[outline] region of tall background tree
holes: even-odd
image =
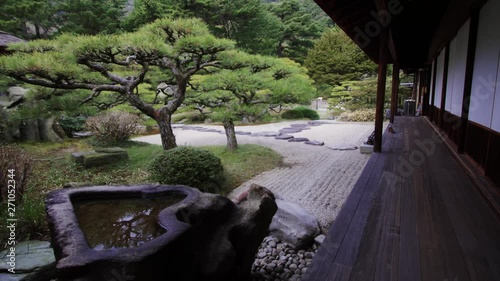
[[[285,57],[292,58],[297,61],[302,63],[307,53],[307,50],[313,46],[313,40],[320,36],[321,26],[319,23],[314,21],[312,16],[306,9],[302,1],[296,0],[283,0],[278,2],[270,4],[271,11],[280,21],[283,27],[279,35],[276,47],[276,55],[279,57]]]
[[[316,83],[318,89],[318,93],[323,96],[330,96],[333,87],[342,85],[342,81],[358,81],[365,77],[369,77],[376,74],[377,67],[349,37],[340,29],[334,27],[324,32],[321,37],[317,40],[312,48],[308,50],[304,65],[309,70],[309,74]]]
[[[57,9],[57,5],[53,5],[45,0],[2,0],[0,3],[0,30],[8,32],[25,39],[38,38],[44,38],[50,35],[50,31],[53,31],[56,26],[55,20]]]
[[[95,35],[96,34],[113,34],[121,32],[121,23],[126,12],[125,7],[127,0],[56,0],[57,16],[58,32],[69,32],[79,34]],[[50,1],[44,1],[51,5]]]

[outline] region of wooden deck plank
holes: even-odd
[[[455,280],[493,281],[500,280],[500,223],[477,192],[469,178],[445,147],[432,137],[432,130],[422,118],[397,117],[394,125],[395,135],[384,135],[383,154],[373,154],[313,261],[303,280],[310,281],[337,280],[398,280],[402,281]]]
[[[455,161],[444,161],[440,163],[432,163],[430,172],[437,179],[436,188],[442,193],[443,205],[446,209],[460,245],[461,252],[465,260],[471,280],[500,280],[500,225],[497,218],[491,211],[480,195],[472,187],[472,182],[465,172]],[[435,156],[438,159],[445,159],[451,157],[445,149],[436,149]],[[437,174],[440,170],[444,174]]]
[[[359,180],[358,180],[336,219],[326,236],[325,240],[315,256],[310,266],[304,275],[302,279],[311,281],[320,280],[326,280],[329,270],[343,240],[346,232],[351,222],[353,216],[365,191],[372,172],[375,167],[378,160],[378,154],[371,156],[361,175]]]
[[[355,265],[356,259],[359,254],[359,250],[363,240],[366,227],[369,217],[376,205],[376,198],[379,191],[380,183],[385,166],[390,162],[385,159],[390,155],[386,153],[380,153],[378,157],[377,163],[370,176],[365,193],[361,199],[359,207],[353,217],[350,225],[348,229],[344,240],[335,259],[335,262],[349,268],[353,268]],[[338,266],[330,268],[328,276],[326,280],[349,280],[350,277],[344,272],[341,272],[345,279],[338,279],[339,273],[337,272]],[[391,146],[393,139],[388,137],[384,139],[383,147],[388,148]]]
[[[384,218],[389,200],[385,200],[389,191],[386,187],[380,186],[383,181],[382,178],[375,184],[377,184],[379,191],[374,201],[372,209],[367,222],[365,230],[363,232],[363,236],[355,263],[352,275],[350,280],[354,281],[363,280],[372,280],[375,273],[376,263],[373,257],[377,255],[382,237]],[[382,169],[386,169],[386,167],[382,167]]]

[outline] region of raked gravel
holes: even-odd
[[[234,190],[229,196],[234,196],[249,188],[250,184],[254,183],[267,187],[279,198],[299,205],[314,215],[318,220],[323,231],[326,232],[333,222],[360,175],[370,155],[362,154],[357,150],[336,150],[336,148],[353,148],[361,145],[373,131],[374,127],[373,123],[358,123],[327,121],[320,125],[307,127],[306,130],[296,133],[286,133],[294,136],[307,138],[311,141],[325,142],[323,146],[316,146],[308,145],[303,142],[291,142],[264,136],[254,136],[260,132],[277,132],[284,128],[293,127],[299,124],[306,125],[308,121],[283,122],[263,125],[245,126],[237,126],[235,130],[251,135],[237,135],[238,144],[257,144],[269,147],[284,156],[284,166],[262,173]],[[216,131],[223,131],[223,126],[207,125],[197,125],[211,131],[201,131],[190,129],[191,125],[184,128],[174,128],[177,144],[198,146],[209,145],[226,145],[226,136]],[[159,135],[153,135],[136,138],[133,140],[156,144],[162,144]]]

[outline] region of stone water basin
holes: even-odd
[[[89,198],[85,199],[76,199],[72,201],[76,216],[80,227],[83,232],[89,246],[95,250],[101,250],[119,248],[137,247],[145,243],[166,233],[168,230],[162,227],[158,224],[158,216],[160,211],[177,203],[183,200],[187,196],[179,193],[172,193],[162,195],[137,198],[131,197],[100,198],[94,199]]]

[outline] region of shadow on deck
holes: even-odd
[[[305,275],[302,280],[307,281],[340,280],[396,280],[407,281],[420,280],[425,281],[500,280],[500,223],[476,189],[469,177],[425,120],[421,118],[399,117],[393,126],[395,133],[385,132],[382,153],[373,154]]]

